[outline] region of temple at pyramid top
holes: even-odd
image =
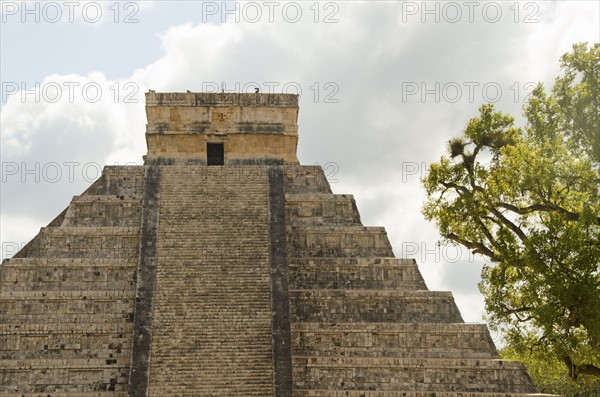
[[[298,94],[226,93],[158,93],[150,90],[146,95],[146,110],[148,122],[146,129],[146,137],[148,152],[145,158],[146,163],[216,165],[255,164],[298,164],[296,153],[298,134],[297,118],[298,114]]]

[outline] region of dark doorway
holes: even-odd
[[[207,165],[224,165],[224,143],[207,143]]]

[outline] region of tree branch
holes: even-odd
[[[519,313],[532,310],[534,308],[530,307],[523,307],[515,309],[510,309],[503,305],[505,311],[500,314],[505,315],[507,315]]]
[[[590,364],[581,364],[579,365],[575,364],[569,356],[565,354],[562,358],[569,371],[569,377],[576,380],[579,374],[584,374],[589,375],[600,378],[600,368],[594,365]]]
[[[473,253],[479,253],[487,256],[493,261],[497,261],[499,258],[495,255],[493,251],[481,243],[472,242],[461,238],[457,235],[453,233],[449,233],[446,237],[458,243],[463,245],[468,248],[473,250]]]
[[[452,182],[446,182],[440,181],[440,185],[441,183],[447,189],[452,188],[462,197],[464,194],[469,193],[468,189],[463,186],[457,184]]]
[[[569,220],[575,221],[580,218],[580,214],[569,211],[559,206],[550,203],[545,200],[546,204],[541,204],[537,203],[527,207],[520,207],[507,203],[502,202],[498,202],[494,203],[495,206],[507,209],[511,211],[520,215],[525,215],[534,212],[538,211],[547,212],[551,212],[555,211],[560,213],[564,215]],[[599,225],[600,223],[600,217],[597,217],[596,220]]]
[[[522,243],[526,244],[528,240],[526,235],[521,228],[516,225],[508,219],[496,208],[492,205],[489,205],[488,208],[500,221],[518,236]]]

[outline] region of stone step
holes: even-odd
[[[316,390],[294,390],[293,396],[296,397],[560,397],[555,395],[540,393],[521,393],[499,392],[474,392],[424,391],[383,391],[361,390]]]
[[[90,291],[0,291],[0,300],[4,301],[25,302],[34,300],[53,301],[78,300],[91,302],[98,301],[117,300],[128,299],[135,294],[135,291],[116,291],[92,290]]]
[[[370,258],[291,258],[289,265],[289,284],[291,289],[364,289],[427,290],[426,285],[416,263],[413,259],[384,258],[372,257]]]
[[[329,183],[323,170],[320,166],[296,166],[288,165],[283,167],[284,171],[285,192],[289,194],[304,193],[323,193],[332,194]]]
[[[110,278],[99,281],[91,281],[99,272],[97,271],[90,273],[86,270],[80,272],[66,271],[62,274],[65,279],[58,281],[52,281],[44,280],[42,276],[37,276],[41,273],[34,271],[14,277],[15,281],[10,283],[4,281],[0,283],[0,288],[6,291],[87,291],[96,288],[101,288],[108,291],[119,291],[131,289],[135,289],[136,282],[135,277],[135,269],[118,269],[116,273],[109,274]],[[83,275],[81,282],[77,280],[78,275],[73,274],[78,273]],[[105,277],[100,273],[98,278]],[[15,280],[20,279],[20,281]]]
[[[63,227],[126,227],[139,226],[141,221],[141,198],[126,198],[122,195],[116,195],[112,196],[104,195],[83,195],[74,197],[68,208],[61,225]]]
[[[88,358],[98,358],[111,359],[117,357],[129,357],[131,353],[131,340],[132,324],[109,322],[96,324],[84,323],[76,323],[67,328],[64,323],[46,323],[30,324],[26,323],[12,324],[3,324],[0,328],[0,358],[5,359],[44,359],[51,358],[55,359]]]
[[[6,321],[14,316],[14,320],[23,322],[25,317],[30,317],[37,320],[42,319],[45,317],[49,320],[53,318],[59,318],[57,313],[66,312],[65,315],[100,316],[113,317],[117,315],[117,317],[131,312],[130,306],[132,306],[133,296],[125,297],[119,300],[108,298],[99,300],[87,299],[59,299],[53,300],[40,298],[27,301],[17,300],[10,300],[0,296],[0,320]],[[27,298],[26,294],[23,298]]]
[[[111,261],[90,259],[82,260],[39,258],[13,258],[3,264],[0,268],[0,291],[84,291],[101,289],[106,291],[135,290],[137,260],[120,261],[116,260]]]
[[[218,396],[261,396],[259,397],[270,396],[265,390],[274,388],[267,383],[257,385],[245,379],[239,379],[237,377],[221,381],[219,380],[207,379],[202,382],[211,386],[197,387],[193,388],[177,385],[166,387],[158,387],[150,386],[148,396],[205,396],[209,397]]]
[[[273,366],[264,364],[271,357],[264,357],[260,361],[252,352],[231,350],[215,351],[208,351],[204,356],[200,353],[190,355],[189,358],[193,360],[205,360],[223,361],[222,365],[216,366],[204,366],[200,368],[194,368],[184,363],[178,363],[180,357],[174,354],[161,356],[161,360],[157,360],[157,364],[169,359],[174,362],[170,369],[171,375],[162,375],[157,374],[154,379],[158,385],[163,380],[173,380],[177,378],[184,378],[190,376],[218,376],[225,382],[229,379],[237,378],[242,379],[247,383],[262,384],[271,384],[272,380],[265,376],[265,372],[271,373]],[[201,388],[205,386],[199,383],[196,388]],[[227,361],[221,360],[225,357],[229,358]],[[237,372],[232,370],[237,368]],[[262,379],[258,376],[262,375]]]
[[[393,257],[394,255],[384,227],[338,226],[289,226],[287,232],[288,258],[294,258],[321,257]]]
[[[95,347],[87,348],[82,348],[79,342],[54,343],[50,342],[43,345],[38,349],[28,347],[26,351],[12,350],[0,350],[0,358],[3,360],[29,360],[50,359],[60,359],[64,360],[81,359],[91,359],[91,358],[108,360],[117,359],[119,363],[125,358],[129,359],[131,356],[131,347],[127,348],[104,349]],[[2,340],[2,336],[0,336],[0,341]]]
[[[64,367],[62,360],[28,360],[22,361],[23,366],[19,368],[13,367],[6,369],[0,368],[0,373],[6,381],[0,385],[0,395],[11,396],[37,395],[33,392],[44,392],[44,396],[56,396],[55,392],[61,392],[71,396],[85,395],[84,393],[96,393],[100,390],[109,391],[126,392],[128,387],[127,380],[129,362],[124,360],[120,363],[115,360],[98,360],[97,364],[88,365],[85,363],[91,359],[85,359],[79,361],[80,369]]]
[[[145,166],[105,166],[101,176],[81,195],[98,195],[117,196],[125,198],[139,199],[143,196]]]
[[[0,323],[12,322],[13,324],[32,323],[51,323],[65,321],[76,323],[96,323],[106,321],[131,321],[133,314],[133,303],[135,292],[131,291],[0,291]]]
[[[211,296],[220,297],[225,297],[231,294],[260,293],[270,294],[269,281],[268,274],[256,275],[256,271],[263,270],[268,264],[263,260],[253,261],[252,258],[242,257],[238,259],[234,256],[228,258],[224,257],[219,259],[223,260],[223,265],[205,266],[198,264],[206,254],[197,255],[194,264],[181,263],[180,267],[173,263],[167,265],[157,273],[162,277],[161,285],[170,288],[182,287],[181,292],[182,296],[192,296],[198,299],[205,299]],[[202,283],[190,283],[190,279],[194,279],[202,277]],[[229,288],[232,282],[235,282],[235,288]],[[239,264],[231,264],[234,260],[239,260]],[[157,295],[161,295],[161,291],[157,289]]]
[[[0,360],[0,369],[7,369],[16,371],[32,369],[35,370],[44,370],[62,372],[72,366],[75,366],[79,369],[86,369],[91,368],[95,369],[118,368],[126,368],[129,364],[130,357],[124,357],[119,360],[114,359],[110,360],[95,358],[83,358],[70,360],[68,364],[60,359],[41,359],[29,360],[25,359],[19,360]]]
[[[122,391],[110,391],[102,392],[94,391],[86,392],[82,391],[64,392],[52,392],[50,396],[53,397],[128,397],[128,393],[125,389]],[[5,393],[0,391],[0,397],[48,397],[49,393],[45,392],[39,393],[27,393],[19,392],[16,394],[12,392]],[[108,387],[111,385],[109,383]]]
[[[87,323],[92,327],[99,323],[108,322],[133,322],[132,301],[127,306],[107,305],[99,305],[96,307],[86,307],[82,310],[88,311],[85,313],[76,313],[56,314],[52,310],[66,308],[76,310],[76,305],[65,305],[61,306],[55,305],[47,305],[48,309],[45,311],[37,305],[31,305],[37,311],[30,313],[23,307],[30,307],[25,304],[12,306],[5,303],[1,303],[6,309],[16,312],[11,314],[12,321],[24,324],[58,323],[62,321],[67,321],[73,323]],[[0,321],[7,321],[2,315]]]
[[[415,358],[313,357],[294,356],[293,361],[293,369],[294,389],[298,391],[312,389],[338,391],[352,390],[356,391],[377,389],[378,392],[391,391],[463,392],[526,393],[537,393],[536,389],[522,364],[512,361],[496,359],[449,359]]]
[[[81,389],[84,387],[72,387],[73,392],[64,392],[64,390],[70,386],[70,384],[50,386],[37,385],[36,389],[41,390],[47,390],[44,392],[26,392],[21,389],[16,392],[4,392],[0,388],[0,397],[76,397],[114,397],[119,396],[124,397],[128,396],[128,387],[127,383],[116,384],[108,383],[102,383],[97,381],[86,386],[90,391],[77,391],[77,389]],[[100,392],[96,390],[111,390],[109,391]],[[81,372],[83,372],[87,374],[86,370]],[[22,380],[20,381],[24,382],[27,380]]]
[[[189,308],[181,306],[173,307],[169,307],[159,306],[158,308],[164,312],[160,318],[166,325],[179,323],[183,324],[190,323],[203,323],[202,334],[208,333],[212,329],[211,322],[218,320],[224,321],[231,316],[238,316],[235,318],[231,319],[231,327],[238,329],[248,324],[259,325],[258,319],[271,312],[268,311],[259,311],[248,313],[253,305],[249,305],[239,308],[232,305],[226,306],[222,306],[222,310],[219,310],[219,302],[216,300],[212,307],[208,306],[200,306],[193,308]],[[182,315],[188,317],[184,320],[180,319]],[[222,332],[222,328],[217,327],[218,332]],[[270,323],[265,323],[267,325],[266,329]],[[256,303],[260,303],[257,299]]]
[[[82,305],[66,304],[62,306],[49,304],[44,305],[26,304],[12,306],[5,303],[1,305],[8,310],[13,312],[11,316],[14,322],[25,324],[59,323],[61,320],[80,323],[86,323],[93,327],[93,325],[104,322],[132,322],[133,314],[129,307],[132,303],[131,302],[126,305],[110,304],[98,304],[94,306],[85,306],[82,310],[78,307]],[[83,311],[85,313],[77,313],[55,314],[53,310],[64,309]],[[6,321],[3,315],[0,319]],[[27,310],[30,306],[34,309]]]
[[[306,193],[304,194],[286,194],[286,224],[291,225],[329,225],[362,226],[359,213],[353,195],[340,195],[326,194]]]
[[[97,324],[90,328],[88,324],[76,323],[69,324],[65,323],[54,323],[20,324],[0,323],[0,335],[46,335],[50,334],[54,335],[73,334],[100,335],[113,334],[126,335],[132,332],[132,324],[126,323],[105,323]]]
[[[361,323],[365,322],[434,323],[443,322],[452,323],[463,322],[462,318],[451,293],[440,291],[346,290],[290,290],[290,315],[293,322],[338,322]]]
[[[384,357],[405,358],[499,358],[486,326],[481,324],[449,323],[425,323],[415,324],[393,323],[292,323],[293,349],[295,355],[302,356]]]
[[[123,258],[136,258],[139,253],[139,227],[46,227],[41,229],[39,234],[14,256],[18,258],[27,257],[82,258],[100,258],[104,259]]]
[[[14,257],[4,261],[0,270],[4,268],[13,268],[34,269],[39,267],[58,268],[75,268],[93,266],[108,268],[119,268],[123,266],[131,267],[129,266],[137,267],[138,262],[138,258],[63,258],[41,257]]]

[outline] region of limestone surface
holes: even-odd
[[[352,194],[333,194],[321,167],[299,165],[296,156],[298,99],[295,95],[176,93],[147,93],[147,153],[144,166],[105,167],[102,176],[71,203],[23,249],[0,266],[0,397],[33,396],[236,396],[367,397],[517,397],[538,393],[523,365],[500,359],[485,325],[465,324],[450,292],[428,291],[414,259],[395,258],[384,227],[364,227]]]

